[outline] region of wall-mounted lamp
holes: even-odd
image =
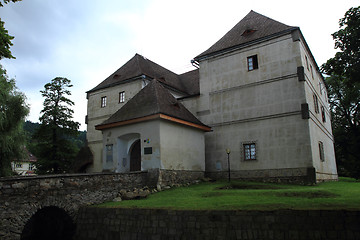
[[[228,147],[226,150],[228,163],[228,180],[230,183],[230,165],[229,156],[231,151]]]

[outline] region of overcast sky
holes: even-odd
[[[219,39],[246,15],[251,10],[288,25],[299,26],[319,66],[335,55],[334,44],[331,34],[339,29],[338,22],[349,8],[359,6],[359,0],[310,0],[296,1],[264,0],[258,1],[224,0],[220,1],[206,0],[135,0],[131,1],[119,0],[24,0],[20,2],[6,4],[0,11],[0,15],[10,35],[15,36],[11,50],[16,59],[11,60],[5,59],[0,61],[11,78],[15,78],[18,87],[26,96],[31,109],[28,120],[38,122],[43,100],[40,92],[46,84],[56,77],[65,77],[71,80],[73,85],[71,99],[75,102],[74,111],[74,119],[81,123],[81,131],[86,129],[85,119],[87,104],[85,92],[94,87],[120,67],[137,53],[177,73],[181,73],[192,70],[190,60],[208,48]]]

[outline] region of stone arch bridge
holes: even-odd
[[[23,237],[24,227],[28,224],[32,217],[42,209],[58,209],[70,216],[73,221],[76,221],[78,211],[80,207],[101,203],[112,200],[118,196],[121,190],[131,190],[144,187],[155,188],[178,184],[189,183],[204,177],[204,173],[196,171],[166,170],[153,169],[149,170],[125,173],[95,173],[73,174],[48,175],[38,176],[18,177],[0,178],[0,239],[29,239]]]
[[[159,170],[148,170],[150,171],[123,173],[105,173],[83,174],[69,174],[21,177],[0,178],[0,239],[25,239],[22,234],[25,226],[31,217],[41,209],[53,207],[63,210],[74,220],[76,220],[76,216],[79,208],[87,205],[96,204],[111,200],[118,196],[120,190],[130,190],[147,186],[151,188],[157,186],[159,178]]]

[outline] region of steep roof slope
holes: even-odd
[[[107,78],[94,88],[87,92],[92,92],[101,89],[109,87],[120,84],[124,82],[138,78],[139,79],[144,75],[147,77],[154,79],[155,78],[162,82],[163,84],[168,86],[176,90],[186,93],[186,87],[182,83],[179,76],[175,73],[161,66],[142,56],[138,54],[134,54],[136,55],[126,63]]]
[[[186,92],[191,96],[200,94],[199,77],[199,69],[197,69],[184,73],[180,75],[180,79],[185,87]]]
[[[298,28],[290,26],[284,24],[262,15],[256,12],[251,10],[246,16],[229,31],[219,40],[208,49],[196,57],[195,56],[195,60],[200,60],[205,57],[209,55],[215,54],[221,51],[231,49],[244,44],[266,37],[279,34],[283,32],[290,31]]]
[[[108,119],[101,124],[97,126],[97,129],[107,128],[106,125],[110,126],[111,125],[116,123],[128,121],[158,114],[163,114],[173,118],[179,119],[188,122],[193,123],[197,125],[206,127],[210,129],[199,120],[179,102],[175,99],[166,88],[156,80],[152,80],[149,84],[131,99],[121,108]]]

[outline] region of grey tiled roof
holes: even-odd
[[[153,80],[137,94],[131,99],[121,108],[108,119],[98,126],[111,124],[144,117],[149,116],[156,114],[162,114],[182,120],[204,126],[206,126],[199,120],[179,102],[178,102],[164,86],[156,80]]]
[[[241,45],[255,41],[259,39],[278,34],[282,32],[291,30],[297,28],[295,27],[289,26],[279,22],[255,12],[256,11],[250,11],[246,16],[229,31],[219,40],[208,49],[196,57],[195,56],[195,60],[198,60],[209,55],[215,54],[222,51],[234,48]]]
[[[135,56],[107,78],[94,88],[87,92],[90,92],[120,84],[133,79],[140,78],[144,75],[148,78],[155,79],[155,78],[162,82],[166,86],[174,90],[180,91],[185,94],[190,94],[186,91],[195,92],[199,89],[192,90],[191,87],[184,86],[181,76],[161,66],[142,56],[136,53]],[[193,80],[198,82],[200,80],[198,78]]]
[[[199,80],[199,69],[195,69],[195,70],[184,73],[180,75],[180,79],[185,88],[186,92],[190,95],[197,95],[200,93]]]

